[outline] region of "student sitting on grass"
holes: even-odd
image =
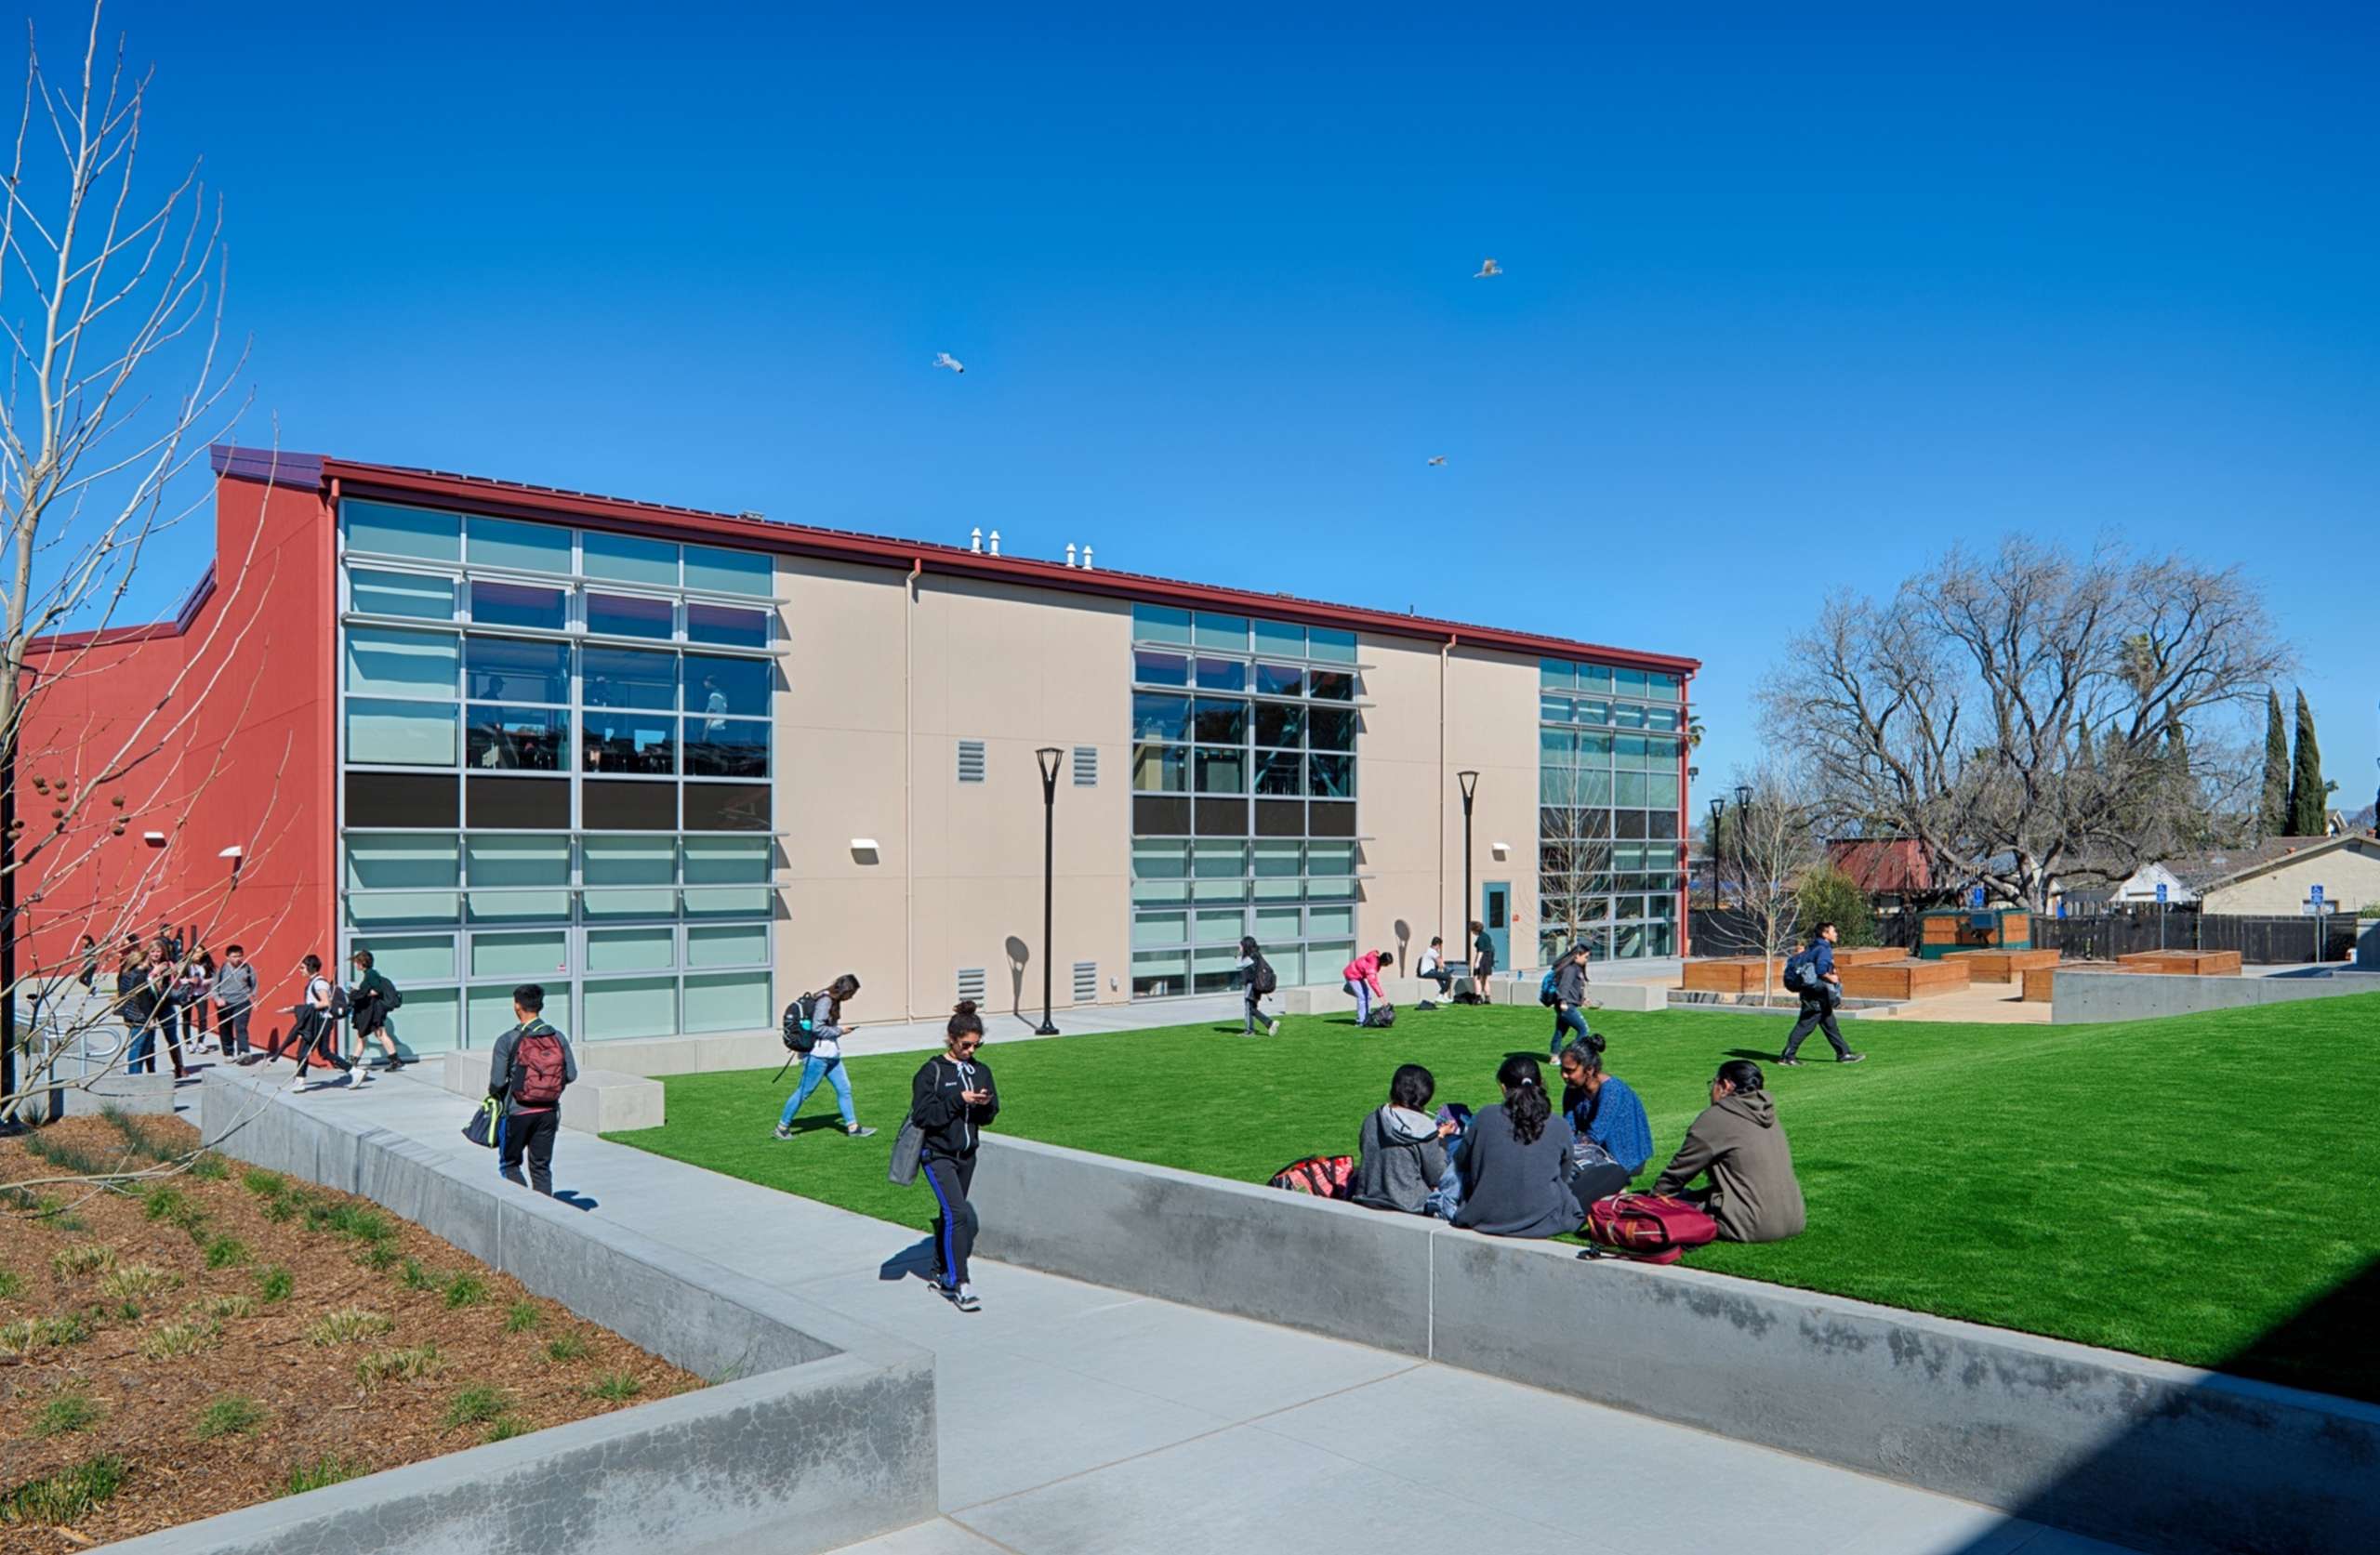
[[[1572,1130],[1567,1120],[1554,1114],[1537,1061],[1522,1054],[1508,1058],[1497,1073],[1505,1100],[1479,1111],[1463,1139],[1460,1178],[1463,1198],[1452,1222],[1459,1227],[1501,1236],[1547,1238],[1575,1231],[1585,1218],[1570,1188]]]
[[[1642,1102],[1631,1087],[1604,1070],[1605,1037],[1593,1032],[1566,1048],[1560,1055],[1560,1071],[1565,1083],[1563,1112],[1575,1131],[1573,1193],[1582,1206],[1625,1189],[1652,1155],[1654,1147],[1648,1118]]]
[[[1716,1221],[1721,1239],[1752,1243],[1785,1240],[1805,1229],[1805,1207],[1792,1166],[1790,1146],[1757,1062],[1735,1059],[1722,1065],[1710,1086],[1711,1103],[1690,1127],[1680,1150],[1654,1184],[1654,1193],[1680,1195],[1700,1205]],[[1686,1185],[1707,1172],[1710,1187],[1690,1192]]]
[[[1448,1168],[1447,1138],[1459,1130],[1456,1123],[1435,1121],[1426,1112],[1435,1091],[1434,1075],[1423,1066],[1407,1062],[1394,1073],[1386,1104],[1368,1114],[1360,1129],[1352,1202],[1368,1207],[1411,1214],[1425,1213],[1426,1200]]]

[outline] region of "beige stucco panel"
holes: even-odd
[[[2350,914],[2380,900],[2380,843],[2362,838],[2312,858],[2293,859],[2246,879],[2207,891],[2202,904],[2208,913],[2248,916],[2293,916],[2302,914],[2312,886],[2319,883],[2337,912]]]

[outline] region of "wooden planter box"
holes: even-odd
[[[1921,915],[1921,941],[1917,954],[1924,958],[1935,959],[1963,949],[2031,949],[2031,914],[2022,909],[1994,908],[1980,911],[1935,909]],[[1986,927],[1977,928],[1977,919],[1982,919]]]
[[[1968,968],[1961,961],[1904,959],[1898,961],[1840,969],[1842,991],[1846,997],[1899,1000],[1924,998],[1965,988],[1972,982]]]
[[[1768,986],[1775,992],[1782,992],[1782,959],[1765,961],[1755,955],[1688,961],[1684,968],[1682,986],[1686,991],[1732,995],[1761,993],[1764,985],[1764,964],[1767,969]]]
[[[2241,974],[2241,954],[2235,951],[2202,951],[2168,950],[2131,954],[2118,958],[2130,970],[2166,975],[2235,976]]]
[[[1908,959],[1908,952],[1893,947],[1875,947],[1844,948],[1838,947],[1833,954],[1838,971],[1853,967],[1891,963]]]
[[[1969,968],[1973,982],[1998,983],[2022,982],[2026,971],[2056,967],[2060,958],[2059,951],[2033,950],[1956,952],[1944,959]]]
[[[2118,962],[2101,961],[2080,961],[2049,966],[2029,968],[2021,972],[2022,997],[2025,1002],[2053,1002],[2055,979],[2058,973],[2065,971],[2082,971],[2098,973],[2133,971],[2138,969]]]

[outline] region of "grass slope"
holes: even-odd
[[[1655,1125],[1657,1171],[1704,1101],[1704,1083],[1720,1059],[1738,1054],[1765,1061],[1810,1206],[1808,1232],[1790,1243],[1755,1246],[1717,1245],[1688,1256],[1693,1266],[2372,1399],[2380,1399],[2380,1356],[2333,1313],[2281,1327],[2380,1258],[2372,1094],[2380,1087],[2380,995],[2124,1024],[2056,1026],[1851,1022],[1871,1061],[1847,1069],[1817,1056],[1798,1072],[1768,1064],[1789,1022],[1751,1016],[1601,1013],[1611,1068],[1640,1090]],[[1346,1017],[1292,1019],[1269,1041],[1209,1025],[1002,1045],[987,1046],[1005,1103],[999,1132],[1250,1181],[1304,1153],[1348,1152],[1397,1062],[1418,1060],[1435,1073],[1439,1100],[1493,1101],[1493,1072],[1508,1050],[1542,1056],[1549,1021],[1537,1009],[1455,1008],[1408,1018],[1390,1036],[1358,1035]],[[887,1184],[883,1170],[919,1057],[897,1055],[848,1061],[862,1118],[883,1131],[866,1142],[842,1137],[826,1087],[812,1096],[790,1143],[769,1137],[794,1075],[772,1088],[768,1070],[669,1077],[667,1127],[614,1136],[624,1143],[919,1229],[931,1221],[930,1196]]]

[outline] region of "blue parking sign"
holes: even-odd
[[[2319,884],[2315,884],[2309,887],[2310,900],[2318,903],[2321,903],[2324,899],[2324,888]]]
[[[1980,885],[1972,887],[1970,893],[1970,906],[1978,910],[1985,905],[1985,888]]]
[[[2155,886],[2155,900],[2161,905],[2166,904],[2168,901],[2168,892],[2169,889],[2167,883],[2160,882]]]

